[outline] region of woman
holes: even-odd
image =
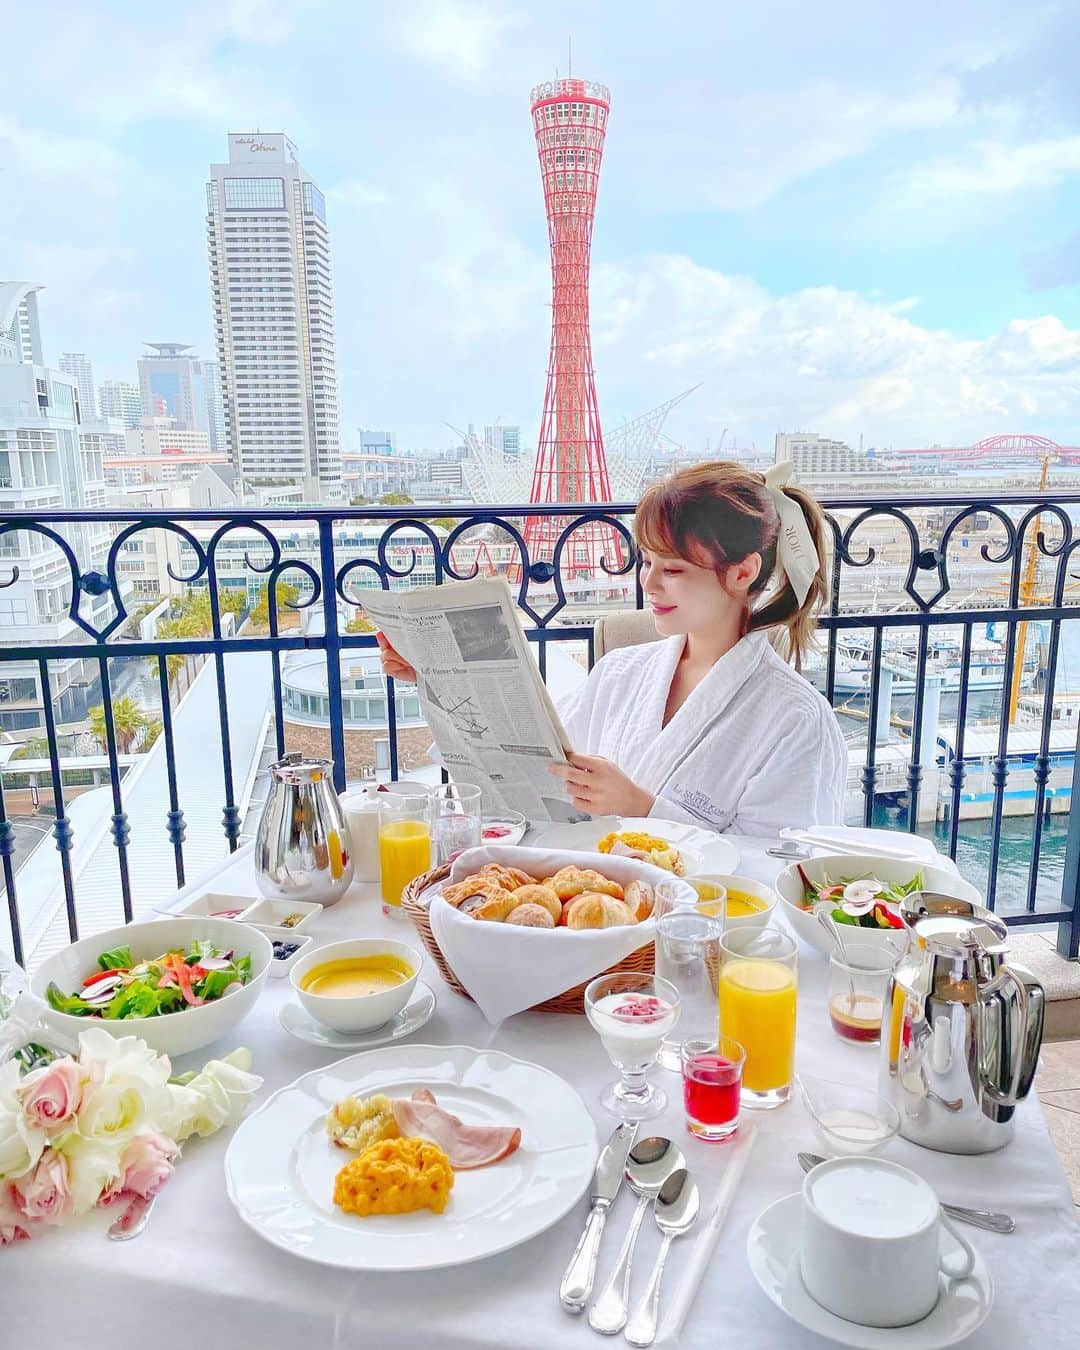
[[[814,635],[814,612],[825,596],[825,520],[815,500],[802,489],[785,485],[790,466],[778,464],[765,478],[731,462],[710,462],[680,471],[646,490],[634,518],[643,587],[662,641],[612,651],[599,661],[584,683],[559,709],[571,743],[581,748],[553,770],[564,778],[575,806],[594,815],[650,816],[696,823],[716,830],[751,835],[775,835],[781,827],[838,823],[842,821],[847,765],[846,747],[830,706],[797,671]],[[379,635],[385,673],[414,680],[415,671]],[[796,670],[773,647],[775,637]]]

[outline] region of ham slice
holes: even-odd
[[[513,1127],[465,1125],[459,1118],[439,1107],[433,1094],[428,1089],[419,1089],[408,1099],[394,1099],[391,1104],[396,1123],[402,1136],[425,1139],[441,1148],[455,1170],[470,1170],[490,1165],[513,1153],[520,1146],[521,1130]]]
[[[651,854],[643,849],[637,849],[629,846],[620,840],[616,840],[611,846],[610,853],[613,856],[629,858],[644,861],[651,861]]]

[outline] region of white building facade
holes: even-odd
[[[137,425],[142,415],[141,399],[139,387],[133,383],[121,381],[104,381],[99,388],[99,408],[101,417],[106,420],[120,422],[124,428]]]
[[[207,190],[207,228],[217,354],[220,365],[225,434],[232,461],[245,481],[302,483],[310,501],[341,501],[342,494],[336,363],[329,240],[323,194],[300,164],[296,147],[281,133],[229,134],[229,162],[212,165]]]
[[[0,509],[31,512],[68,508],[101,509],[106,501],[102,448],[92,439],[83,441],[76,379],[38,363],[17,359],[26,346],[26,315],[31,309],[36,331],[36,289],[21,283],[0,283]],[[25,644],[71,644],[88,640],[70,616],[72,573],[63,549],[39,531],[15,528],[0,535],[0,579],[7,581],[17,569],[15,582],[0,589],[0,646],[10,653]],[[37,659],[0,661],[0,730],[37,735],[44,725],[44,701],[48,696],[57,725],[81,721],[92,698],[97,665],[76,658],[49,662],[49,688],[45,692]],[[57,527],[74,553],[82,573],[105,571],[112,532],[108,523],[88,523]],[[104,624],[113,614],[111,596],[80,595],[79,616],[96,625]]]
[[[84,353],[63,353],[59,362],[59,368],[62,373],[72,376],[77,383],[82,421],[90,421],[98,416],[91,360]]]

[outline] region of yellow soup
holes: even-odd
[[[414,971],[406,962],[388,953],[376,953],[366,956],[345,958],[323,963],[312,968],[302,979],[301,986],[307,993],[335,997],[360,997],[383,992],[399,985],[412,977]]]
[[[730,889],[727,893],[727,915],[728,919],[744,917],[761,912],[767,908],[767,902],[761,898],[751,893]]]

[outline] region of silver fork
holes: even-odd
[[[976,1227],[1001,1234],[1011,1234],[1016,1226],[1014,1219],[1007,1213],[974,1209],[941,1202],[941,1209],[952,1218]],[[827,1160],[822,1156],[807,1152],[799,1152],[797,1158],[804,1172],[809,1172],[813,1167]]]

